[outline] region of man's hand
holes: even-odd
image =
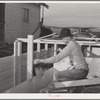
[[[34,61],[34,65],[38,65],[40,63],[40,59],[35,59]]]

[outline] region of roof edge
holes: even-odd
[[[49,6],[45,3],[38,3],[41,5],[47,8],[48,10]]]

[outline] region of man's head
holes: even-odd
[[[72,39],[72,35],[70,29],[68,28],[63,28],[61,31],[61,35],[59,36],[62,40],[63,42],[67,43]]]

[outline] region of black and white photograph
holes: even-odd
[[[100,93],[100,2],[87,1],[79,2],[80,1],[74,2],[64,2],[66,1],[60,2],[20,2],[0,2],[0,93],[7,94],[15,93],[23,94],[21,93],[34,94],[48,94],[48,97],[55,97],[60,98],[62,94],[66,95],[75,94],[81,94]]]

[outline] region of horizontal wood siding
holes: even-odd
[[[35,32],[36,27],[37,27],[40,20],[40,6],[37,4],[31,3],[33,4],[27,3],[6,3],[5,6],[5,41],[9,43],[13,43],[16,39],[17,38],[22,38],[20,37],[24,38],[28,37],[26,36],[32,34],[33,32],[34,30]],[[27,23],[23,22],[23,11],[22,9],[24,8],[29,9],[29,22]],[[40,32],[40,28],[39,28],[34,35],[35,38],[39,37]]]

